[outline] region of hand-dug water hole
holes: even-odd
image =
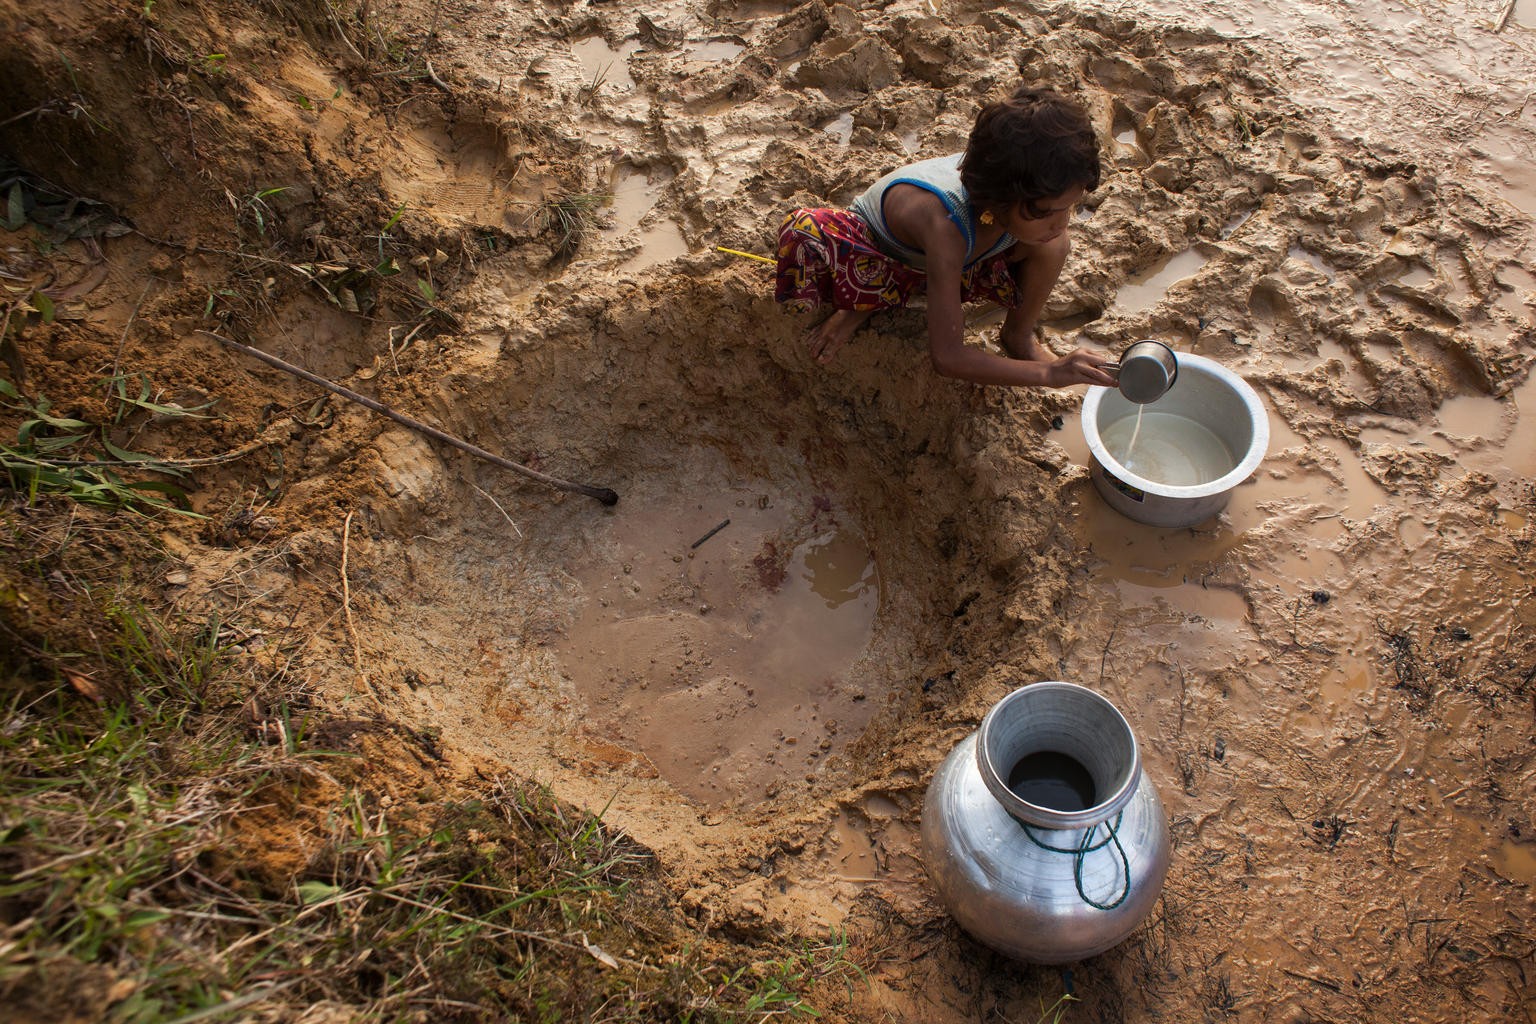
[[[867,723],[874,702],[868,699],[870,682],[855,671],[877,613],[879,586],[870,546],[848,512],[832,497],[765,481],[727,488],[708,477],[670,480],[664,492],[627,501],[596,528],[594,559],[572,569],[583,595],[574,622],[557,645],[563,668],[591,705],[595,718],[614,739],[637,748],[680,793],[707,804],[748,803],[773,795],[783,778],[810,773]],[[708,503],[687,500],[694,494],[710,494]]]

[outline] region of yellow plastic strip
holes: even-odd
[[[766,257],[720,246],[716,246],[717,251],[726,253],[762,262],[776,265],[776,260]]]

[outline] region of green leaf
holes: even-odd
[[[120,375],[109,379],[109,385],[121,401],[131,404],[134,400],[128,397],[127,385],[130,375]],[[138,400],[147,399],[151,392],[150,386],[146,374],[131,375],[136,376],[140,384]]]
[[[125,485],[136,491],[148,491],[162,493],[182,501],[186,499],[185,491],[180,487],[171,483],[159,481],[139,481]]]
[[[131,930],[141,928],[167,919],[172,916],[168,911],[160,910],[143,910],[134,912],[123,921],[123,928]]]
[[[343,891],[341,887],[315,880],[300,883],[296,888],[302,904],[310,905],[334,898]]]
[[[403,202],[397,209],[389,220],[384,226],[382,231],[387,232],[399,222],[408,205]]]
[[[211,418],[197,414],[201,410],[209,408],[218,403],[217,398],[189,407],[151,402],[148,397],[154,392],[146,374],[135,374],[108,378],[109,389],[123,405],[142,409],[158,415],[174,418]],[[131,376],[139,381],[138,397],[129,396],[127,384]],[[123,413],[120,409],[117,419],[121,420]]]
[[[103,446],[112,457],[123,462],[135,463],[152,461],[152,457],[143,453],[132,452],[118,447],[110,442],[107,438],[103,437],[102,442]]]
[[[436,294],[431,284],[424,278],[418,278],[417,281],[418,290],[429,304],[434,302],[436,298]]]
[[[44,411],[41,406],[33,410],[37,418],[28,423],[43,423],[61,429],[75,429],[88,428],[92,425],[77,419],[53,416]]]
[[[33,439],[33,448],[40,453],[48,453],[57,452],[67,448],[84,439],[88,435],[80,434],[72,434],[50,437]]]
[[[45,419],[35,418],[24,421],[18,428],[18,443],[24,445],[32,444],[36,436],[47,423]],[[86,426],[84,423],[77,426]]]
[[[212,402],[192,407],[184,407],[162,404],[141,400],[129,400],[129,404],[156,414],[177,418],[188,418],[207,419],[212,417],[198,414],[195,410],[211,407]]]

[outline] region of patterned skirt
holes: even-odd
[[[927,273],[912,268],[878,250],[866,221],[853,213],[830,209],[796,209],[786,217],[780,229],[777,256],[775,299],[791,310],[806,313],[828,303],[836,309],[865,311],[905,307],[914,295],[926,292]],[[968,266],[962,273],[962,301],[991,301],[1009,309],[1017,305],[1018,297],[1013,275],[1005,256],[999,255]]]

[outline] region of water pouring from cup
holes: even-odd
[[[1117,376],[1118,388],[1124,397],[1135,404],[1144,405],[1157,401],[1173,387],[1178,375],[1178,364],[1174,351],[1164,343],[1152,340],[1143,340],[1134,343],[1125,350],[1119,362],[1105,364],[1103,368]]]

